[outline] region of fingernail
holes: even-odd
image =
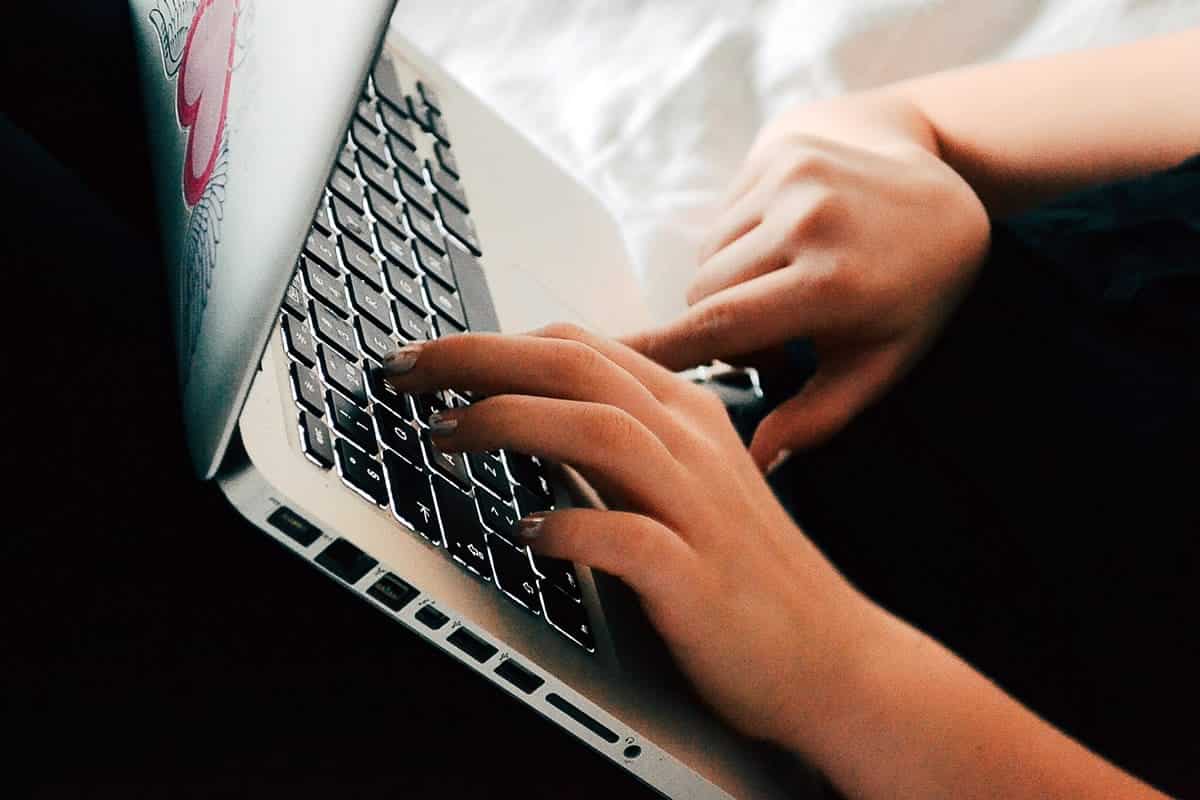
[[[400,348],[386,355],[380,368],[380,373],[385,377],[397,376],[405,374],[412,370],[418,358],[421,348],[420,344],[412,344]]]
[[[432,434],[439,435],[445,435],[451,433],[457,428],[459,421],[456,417],[450,416],[443,412],[435,412],[429,416],[427,422]]]
[[[538,538],[541,534],[544,522],[549,513],[546,512],[535,512],[524,517],[519,520],[517,533],[522,540],[529,542]]]
[[[764,472],[764,476],[769,476],[786,462],[788,458],[792,455],[792,449],[780,449],[772,461],[767,466]]]

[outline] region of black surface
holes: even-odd
[[[271,796],[558,797],[638,796],[640,787],[617,769],[362,602],[243,522],[213,487],[193,480],[185,450],[143,132],[124,2],[104,1],[22,5],[9,9],[0,31],[0,201],[0,258],[8,276],[3,355],[22,388],[20,409],[9,404],[7,420],[27,419],[33,402],[41,419],[55,420],[53,447],[45,425],[10,425],[2,452],[7,520],[1,541],[0,696],[6,733],[4,794],[39,798]],[[533,751],[559,769],[514,770]],[[44,325],[45,308],[72,324]],[[24,347],[29,330],[39,330],[37,349]],[[474,769],[461,769],[468,750]]]

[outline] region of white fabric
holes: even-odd
[[[1024,57],[1119,41],[1200,24],[1200,2],[1193,0],[672,0],[402,0],[394,22],[409,37],[597,193],[620,221],[652,314],[661,318],[683,309],[683,293],[713,206],[762,124],[789,105],[967,63]]]

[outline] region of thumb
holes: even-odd
[[[761,470],[765,471],[786,451],[809,448],[821,443],[842,429],[854,416],[882,393],[896,373],[899,359],[892,350],[883,350],[842,363],[824,364],[798,394],[781,404],[759,422],[749,448],[750,454]]]

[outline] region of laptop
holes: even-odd
[[[389,0],[334,4],[312,0],[130,0],[170,288],[189,450],[199,478],[215,481],[237,511],[285,548],[393,619],[668,797],[797,797],[803,771],[768,769],[764,749],[727,728],[689,691],[625,585],[584,566],[533,555],[513,536],[519,516],[571,502],[551,466],[517,452],[448,455],[432,447],[424,421],[434,410],[471,401],[452,391],[414,397],[398,394],[372,376],[386,353],[402,343],[469,331],[524,331],[555,320],[570,320],[611,335],[649,324],[618,228],[598,200],[404,38],[404,11]]]

